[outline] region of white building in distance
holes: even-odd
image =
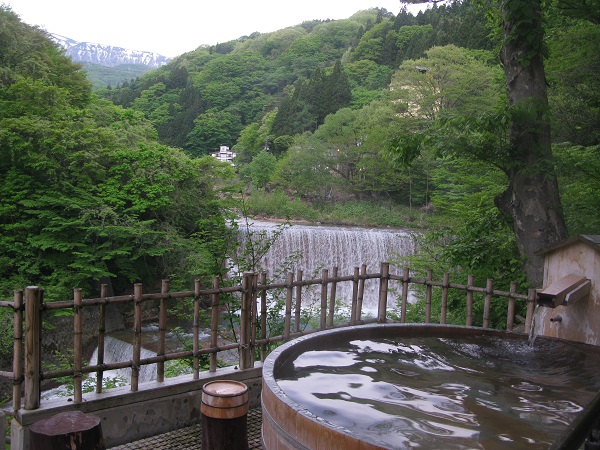
[[[231,151],[230,150],[228,146],[220,146],[220,151],[211,153],[212,156],[224,162],[228,162],[233,164],[233,160],[236,156],[236,153],[235,153]]]

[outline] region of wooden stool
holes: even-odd
[[[89,414],[85,414],[79,411],[71,411],[58,414],[50,418],[36,422],[30,427],[30,446],[31,450],[105,450],[105,445],[102,433],[100,417]]]
[[[248,401],[248,388],[244,383],[227,380],[217,380],[205,384],[202,389],[201,411],[202,415],[202,450],[248,450],[247,423],[247,416],[249,408]]]

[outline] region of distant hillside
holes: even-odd
[[[112,67],[108,67],[87,62],[81,63],[88,75],[88,79],[92,84],[94,90],[116,87],[124,84],[124,82],[128,82],[140,76],[153,69],[147,66],[139,64],[125,64]]]
[[[347,19],[306,21],[298,25],[267,33],[256,33],[212,46],[203,46],[175,58],[168,64],[145,74],[136,81],[100,94],[116,104],[141,111],[156,127],[161,143],[183,149],[195,156],[213,153],[222,145],[234,146],[240,138],[249,139],[251,132],[257,137],[244,144],[248,160],[266,146],[278,154],[287,149],[292,136],[314,130],[324,122],[325,117],[341,108],[358,109],[383,96],[387,91],[394,70],[406,60],[420,58],[431,46],[451,43],[468,49],[487,50],[493,48],[483,13],[467,1],[451,8],[429,9],[416,17],[403,10],[396,16],[383,9],[370,9],[357,12]],[[237,152],[239,163],[245,157],[241,150]]]

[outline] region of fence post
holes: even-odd
[[[472,290],[474,282],[474,275],[469,273],[467,281],[467,289],[466,312],[466,326],[472,326],[472,318],[473,296],[473,290]]]
[[[200,321],[199,317],[200,311],[200,280],[196,279],[194,282],[193,314],[193,341],[192,345],[193,359],[193,379],[198,381],[200,368],[199,367],[199,333]]]
[[[352,279],[353,284],[351,310],[351,324],[354,325],[360,320],[360,312],[358,309],[358,296],[359,274],[359,267],[354,267],[353,281]]]
[[[218,293],[212,293],[211,296],[211,342],[210,346],[214,349],[218,346],[218,337],[219,315],[219,309],[220,297]],[[217,368],[217,353],[210,352],[209,362],[209,372],[215,372]],[[213,276],[212,287],[215,290],[219,288],[219,279],[217,276]]]
[[[303,279],[303,271],[298,268],[296,278],[298,282],[296,287],[295,300],[295,314],[294,331],[299,333],[300,329],[301,313],[302,291],[302,286],[301,282]],[[266,290],[265,293],[266,296]]]
[[[140,367],[141,345],[141,334],[142,312],[141,308],[142,298],[142,284],[137,282],[134,286],[134,340],[132,360],[131,385],[131,391],[137,391],[138,389]]]
[[[157,356],[165,356],[165,346],[167,323],[167,298],[161,298],[159,305],[159,332]],[[157,362],[157,382],[164,382],[164,377],[165,363],[163,359],[162,361]],[[165,294],[169,292],[170,288],[170,280],[164,278],[161,283],[161,293]]]
[[[529,335],[532,331],[533,316],[535,307],[536,290],[531,288],[528,290],[527,307],[526,319],[525,328],[525,334]]]
[[[104,365],[104,355],[106,324],[106,303],[101,303],[99,310],[100,310],[100,315],[99,319],[98,332],[97,361],[95,362],[99,365]],[[104,371],[101,369],[96,372],[96,393],[101,393],[102,391]],[[108,284],[101,284],[100,289],[100,297],[104,300],[107,296]]]
[[[263,289],[261,292],[261,303],[260,326],[261,340],[265,340],[267,336],[267,290]],[[267,356],[267,344],[263,343],[261,346],[261,361],[264,362]],[[267,284],[267,273],[262,271],[260,280],[260,284],[264,286]],[[295,327],[297,328],[300,326],[296,322]],[[301,271],[299,271],[300,275],[301,278]],[[299,312],[297,315],[299,316]]]
[[[286,294],[285,311],[283,336],[284,334],[284,341],[288,341],[290,337],[291,325],[291,314],[293,295],[293,287],[294,275],[291,271],[288,275]]]
[[[338,267],[333,267],[333,275],[332,273],[333,280],[331,283],[330,297],[329,300],[329,311],[327,325],[329,327],[333,327],[334,325],[335,306],[336,300],[337,284],[336,280],[338,276]]]
[[[23,339],[23,324],[22,320],[23,316],[23,290],[16,290],[14,293],[14,311],[13,334],[14,338],[13,347],[13,373],[14,377],[13,384],[13,412],[19,410],[21,406],[21,392],[23,372],[23,351],[22,347]]]
[[[354,274],[352,276],[352,302],[350,308],[350,324],[355,326],[359,319],[358,304],[358,280],[359,268],[355,266],[354,270]]]
[[[441,313],[440,324],[446,324],[447,318],[447,305],[448,299],[449,277],[449,273],[445,272],[443,277],[442,292],[442,298]]]
[[[427,270],[426,289],[426,294],[425,317],[425,323],[430,323],[431,319],[431,313],[432,291],[432,287],[433,273],[432,269]]]
[[[252,278],[251,300],[248,311],[248,341],[249,347],[248,354],[249,358],[248,363],[248,368],[253,368],[255,361],[256,335],[256,318],[258,295],[258,274],[253,273]]]
[[[251,352],[249,335],[250,331],[249,320],[251,320],[250,314],[251,308],[251,301],[253,297],[252,293],[253,279],[253,273],[247,272],[243,274],[242,287],[242,298],[240,322],[240,344],[239,349],[240,369],[248,369],[251,365]]]
[[[357,321],[360,321],[362,317],[362,308],[364,295],[364,291],[365,283],[367,272],[367,268],[366,264],[362,264],[361,269],[361,273],[359,277],[358,291],[357,302],[357,310],[358,312]]]
[[[512,332],[514,324],[515,303],[515,299],[514,295],[515,295],[517,290],[517,286],[516,282],[511,282],[510,289],[510,293],[508,306],[507,317],[507,330]]]
[[[328,273],[328,269],[322,269],[321,288],[321,301],[320,324],[320,330],[326,330],[327,306],[327,295]]]
[[[43,298],[43,291],[36,286],[30,286],[26,288],[25,297],[25,379],[24,402],[24,409],[31,410],[39,408],[40,404],[41,341],[41,305]]]
[[[9,448],[5,446],[6,426],[6,418],[5,414],[1,409],[0,412],[0,448]]]
[[[387,296],[389,280],[389,263],[385,262],[381,262],[381,274],[379,292],[378,319],[378,323],[385,323],[387,314]]]
[[[486,293],[484,305],[483,328],[489,328],[489,321],[491,305],[492,292],[493,288],[493,283],[492,279],[487,279],[486,288]]]
[[[401,323],[406,323],[406,314],[407,310],[408,296],[410,276],[409,268],[405,266],[403,270],[402,285],[402,292],[401,315]]]
[[[81,373],[83,353],[82,348],[82,328],[83,324],[82,315],[82,288],[74,288],[74,295],[74,349],[73,356],[74,367],[73,382],[74,394],[73,399],[74,403],[82,403],[82,373]]]

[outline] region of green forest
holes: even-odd
[[[94,88],[84,68],[71,62],[41,29],[25,24],[10,7],[0,6],[0,299],[11,299],[13,290],[36,284],[47,288],[47,300],[70,298],[72,287],[82,287],[86,296],[96,291],[100,280],[110,279],[116,292],[125,292],[134,281],[153,285],[164,277],[182,286],[222,271],[222,262],[234,249],[231,224],[240,214],[331,223],[412,228],[420,231],[422,252],[411,263],[415,270],[429,268],[497,280],[499,286],[516,279],[524,286],[538,283],[539,261],[529,261],[533,248],[575,234],[600,232],[600,26],[599,1],[567,0],[505,0],[500,3],[485,1],[437,3],[415,16],[399,5],[398,14],[382,9],[363,10],[344,20],[313,20],[270,33],[256,33],[212,46],[202,46],[176,58],[166,66],[103,88]],[[234,167],[209,156],[225,144],[237,154]],[[533,198],[536,216],[522,228],[518,207]],[[517,88],[527,84],[522,75],[529,74],[541,93],[521,95]],[[541,216],[537,239],[530,233]]]

